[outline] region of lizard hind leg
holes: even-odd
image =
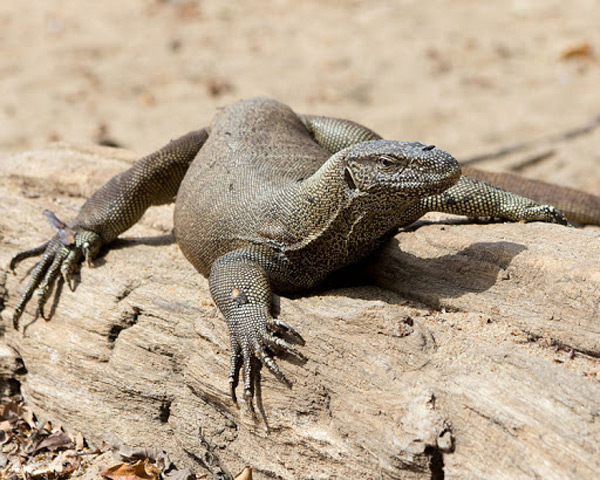
[[[212,266],[209,280],[212,297],[227,321],[231,338],[231,358],[229,379],[232,399],[236,403],[237,397],[235,391],[243,368],[244,397],[250,408],[255,391],[255,385],[260,377],[260,364],[264,365],[275,377],[288,386],[292,385],[279,367],[274,357],[275,353],[286,353],[304,360],[304,355],[278,335],[289,333],[294,337],[300,337],[295,342],[300,343],[301,338],[293,328],[283,322],[272,318],[271,309],[273,297],[267,273],[251,252],[235,251],[224,255],[215,261]]]

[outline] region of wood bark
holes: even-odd
[[[280,317],[298,329],[305,339],[306,364],[280,359],[279,364],[295,385],[289,390],[263,369],[262,398],[269,428],[232,403],[228,391],[229,341],[227,328],[210,297],[207,281],[184,260],[171,234],[172,206],[152,209],[89,268],[82,267],[75,293],[65,288],[51,301],[49,322],[35,316],[35,297],[21,320],[21,332],[11,329],[12,308],[26,284],[31,260],[18,267],[16,276],[6,270],[12,254],[43,242],[53,233],[41,214],[46,207],[65,220],[73,217],[85,198],[113,175],[128,167],[136,156],[115,149],[58,147],[0,158],[0,291],[3,335],[0,345],[0,376],[19,379],[23,393],[37,415],[57,422],[97,443],[107,431],[132,446],[164,448],[178,464],[205,474],[206,440],[233,473],[250,464],[257,478],[471,479],[518,478],[596,479],[600,468],[600,229],[577,229],[545,224],[467,224],[446,219],[397,234],[371,261],[367,269],[352,273],[355,286],[327,287],[297,299],[281,298]]]

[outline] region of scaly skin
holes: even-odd
[[[272,355],[283,352],[302,356],[281,334],[288,334],[302,344],[301,336],[289,325],[272,317],[272,293],[287,293],[305,290],[321,282],[330,272],[354,262],[376,249],[396,228],[407,225],[433,210],[473,216],[498,217],[515,221],[567,222],[558,210],[462,175],[459,165],[450,154],[422,143],[386,141],[370,130],[349,120],[295,114],[289,107],[270,99],[258,98],[236,103],[218,113],[210,127],[189,134],[137,162],[133,167],[113,178],[87,201],[69,227],[51,216],[52,224],[60,232],[45,245],[14,256],[11,268],[26,257],[44,253],[15,309],[15,325],[36,288],[41,289],[38,305],[40,312],[59,273],[69,282],[75,265],[84,255],[89,261],[99,249],[133,225],[149,206],[167,203],[177,197],[174,219],[176,239],[185,256],[202,274],[208,276],[212,296],[228,322],[232,351],[230,381],[233,400],[240,373],[243,366],[244,394],[250,407],[258,376],[257,358],[279,379],[289,384]]]
[[[558,206],[563,214],[572,222],[584,225],[589,224],[600,225],[600,197],[583,193],[577,189],[559,186],[537,180],[533,180],[507,173],[489,172],[463,166],[463,174],[489,183],[517,194],[531,198],[540,203],[549,203]]]

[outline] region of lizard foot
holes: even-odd
[[[526,208],[523,212],[519,220],[526,221],[541,221],[551,223],[555,223],[563,225],[569,225],[568,221],[561,211],[555,207],[550,205],[536,205]]]
[[[51,212],[47,210],[44,213],[51,225],[58,233],[49,241],[35,248],[18,253],[10,260],[10,269],[14,272],[17,265],[24,259],[42,254],[42,258],[35,266],[28,284],[15,307],[13,318],[13,325],[16,330],[19,326],[19,320],[26,305],[33,295],[34,291],[38,288],[38,313],[45,319],[44,307],[55,283],[60,274],[71,290],[73,290],[72,279],[73,273],[78,263],[84,256],[89,266],[92,259],[98,252],[102,244],[100,237],[96,233],[88,231],[76,226],[70,227],[60,220]]]
[[[260,370],[263,365],[280,381],[290,387],[291,383],[280,369],[274,357],[281,354],[290,355],[302,361],[306,358],[292,344],[304,344],[304,340],[296,330],[286,323],[272,317],[273,299],[269,276],[261,264],[269,264],[267,259],[250,250],[241,250],[227,253],[213,262],[209,279],[211,295],[227,321],[231,342],[231,354],[229,379],[231,399],[237,404],[236,389],[239,383],[240,373],[243,367],[244,396],[251,412],[255,411],[252,406],[256,393],[257,404],[260,400]]]
[[[303,345],[304,341],[298,332],[285,322],[275,319],[270,319],[265,322],[265,329],[254,330],[248,335],[231,333],[231,362],[229,379],[231,397],[234,403],[238,403],[236,392],[242,367],[244,371],[244,395],[245,401],[250,411],[254,411],[252,403],[257,384],[260,380],[260,370],[261,364],[266,366],[275,377],[291,389],[292,383],[281,370],[274,358],[274,354],[290,354],[304,362],[306,357],[280,335],[288,333],[294,338],[294,342]],[[255,359],[261,361],[256,363]]]

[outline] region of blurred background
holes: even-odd
[[[244,97],[267,95],[289,104],[296,111],[349,118],[369,126],[389,139],[418,140],[449,150],[461,160],[522,141],[535,141],[585,124],[600,113],[600,6],[596,0],[508,0],[496,3],[473,0],[357,0],[337,1],[315,0],[104,0],[96,3],[77,0],[24,0],[0,2],[0,152],[6,153],[42,147],[52,141],[114,144],[142,153],[150,152],[185,132],[208,124],[217,108]],[[596,130],[573,141],[577,144],[523,168],[523,173],[599,193],[600,179],[600,136]]]

